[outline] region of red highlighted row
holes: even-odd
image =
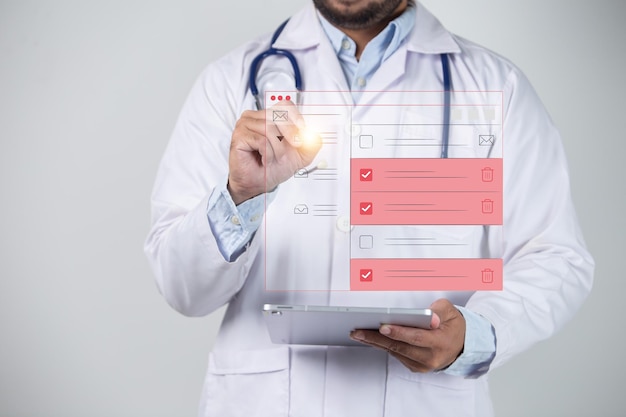
[[[502,290],[503,259],[378,259],[352,259],[350,269],[350,290],[355,291],[466,291],[489,290]]]
[[[444,225],[502,225],[502,159],[387,159],[351,159],[351,224],[356,225],[427,225],[431,224]]]
[[[352,196],[351,211],[351,224],[356,225],[502,225],[502,196],[498,193],[464,193],[460,196],[456,193],[422,192],[418,194],[410,194],[399,192],[388,192],[383,194],[374,192],[370,193],[360,193]]]

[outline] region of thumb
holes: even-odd
[[[431,320],[431,326],[430,324],[431,329],[438,329],[441,322],[441,320],[438,314],[433,311],[432,317]]]
[[[441,323],[446,321],[454,317],[459,312],[456,308],[451,302],[446,299],[438,299],[430,305],[430,308],[433,312],[433,317],[431,323],[431,327],[434,329],[439,327]]]

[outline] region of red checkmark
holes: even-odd
[[[372,281],[373,279],[373,273],[372,269],[360,269],[360,281]]]
[[[360,205],[360,214],[363,215],[372,215],[373,213],[373,204],[370,202],[361,202]]]
[[[367,168],[365,169],[360,169],[360,181],[372,181],[373,179],[373,170],[371,169]]]

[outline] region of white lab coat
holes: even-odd
[[[280,190],[267,212],[267,224],[261,227],[245,252],[233,263],[223,260],[205,215],[208,198],[214,188],[227,180],[229,145],[233,128],[242,111],[254,106],[247,84],[250,61],[268,46],[269,35],[250,42],[210,65],[199,77],[183,109],[160,166],[152,198],[152,227],[145,248],[163,296],[173,308],[188,316],[203,316],[228,303],[228,308],[210,358],[199,414],[203,416],[393,417],[418,416],[492,416],[486,376],[473,380],[441,374],[414,374],[384,352],[370,348],[304,347],[271,344],[260,310],[264,303],[320,304],[425,307],[441,296],[481,314],[493,324],[498,342],[492,370],[536,342],[550,336],[572,317],[587,295],[592,285],[593,261],[585,248],[570,196],[566,162],[559,135],[527,80],[510,62],[470,42],[450,34],[428,11],[418,4],[416,25],[408,40],[380,68],[368,84],[367,90],[442,90],[439,53],[452,52],[451,69],[455,91],[504,91],[504,235],[481,233],[466,255],[504,258],[504,290],[500,292],[375,292],[299,291],[265,292],[263,227],[281,230],[280,218],[270,214],[274,207],[281,207]],[[303,71],[305,90],[344,91],[349,89],[336,57],[318,21],[312,4],[291,18],[275,46],[293,51]],[[290,237],[324,236],[323,249],[315,252],[313,263],[308,259],[291,259],[283,265],[321,265],[333,279],[345,279],[345,265],[334,262],[345,254],[333,252],[350,236],[330,223],[327,232],[302,226]],[[286,274],[279,263],[269,264],[267,276],[279,277]],[[340,200],[346,189],[336,193],[340,212],[343,206]],[[284,61],[270,60],[270,65],[285,65]],[[478,148],[473,156],[488,157]]]

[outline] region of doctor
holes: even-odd
[[[405,0],[316,0],[291,18],[273,46],[292,51],[301,68],[305,90],[352,92],[344,97],[347,106],[376,100],[376,94],[365,92],[442,90],[440,53],[449,53],[454,91],[503,91],[504,183],[504,238],[500,229],[473,231],[472,244],[463,255],[504,258],[503,292],[401,292],[265,291],[266,274],[279,280],[292,272],[309,268],[329,278],[329,288],[346,276],[345,264],[337,263],[350,232],[332,220],[295,231],[281,224],[280,214],[289,201],[286,190],[294,171],[312,163],[326,150],[318,136],[303,145],[293,139],[302,133],[303,120],[292,106],[289,123],[276,127],[285,141],[266,133],[266,113],[257,109],[249,91],[248,72],[252,59],[269,46],[269,35],[250,42],[208,66],[194,86],[184,106],[160,166],[152,197],[152,228],[144,246],[161,292],[171,307],[188,316],[205,316],[225,304],[229,304],[210,358],[200,406],[200,416],[492,416],[487,382],[488,372],[559,329],[578,310],[592,286],[593,261],[586,249],[571,201],[566,161],[558,133],[525,76],[507,60],[449,32],[421,5]],[[356,331],[351,337],[364,343],[362,348],[284,346],[271,344],[260,311],[264,303],[365,305],[421,308],[430,305],[435,312],[432,331],[384,325],[377,331]],[[265,262],[264,228],[288,238],[281,241],[287,254],[291,236],[311,237],[324,248],[307,256],[270,258]],[[336,204],[339,216],[347,213],[344,192],[337,187],[326,196]],[[350,143],[340,142],[335,151],[337,166],[345,165]],[[487,157],[485,149],[476,149],[468,156],[450,148],[450,156]],[[289,68],[284,59],[269,59],[266,68]],[[339,185],[348,174],[339,169]],[[358,117],[364,121],[369,116],[365,109]]]

